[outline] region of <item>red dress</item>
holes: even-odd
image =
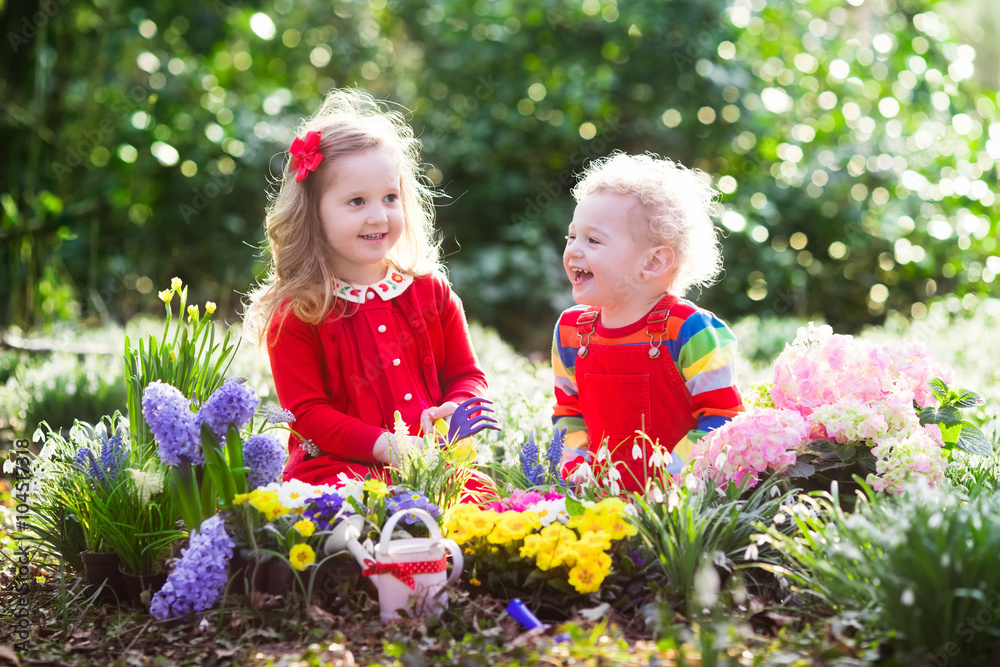
[[[335,483],[340,472],[352,477],[384,477],[383,465],[373,459],[372,448],[380,435],[393,429],[394,412],[399,410],[412,435],[419,433],[419,416],[425,408],[485,395],[486,380],[473,351],[461,302],[440,275],[413,278],[390,271],[384,281],[360,290],[349,286],[340,289],[337,310],[318,325],[305,324],[293,314],[276,315],[268,329],[268,351],[277,394],[281,406],[295,414],[283,478],[318,484]],[[308,441],[320,455],[312,456],[301,444]],[[346,300],[344,296],[364,301],[360,304]]]

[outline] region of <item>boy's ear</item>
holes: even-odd
[[[643,277],[649,280],[656,280],[666,276],[670,275],[674,266],[674,253],[671,247],[665,246],[659,246],[651,250],[643,270]]]

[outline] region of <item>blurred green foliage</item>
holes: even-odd
[[[720,186],[727,272],[720,284],[695,297],[727,319],[745,314],[817,316],[850,331],[894,311],[923,318],[925,300],[938,293],[957,293],[965,310],[992,291],[999,270],[996,190],[1000,135],[997,99],[974,81],[976,54],[934,10],[935,0],[686,0],[638,2],[595,0],[250,1],[222,0],[190,6],[168,1],[95,0],[91,3],[29,2],[0,4],[0,141],[5,148],[0,164],[0,273],[0,325],[32,326],[77,315],[122,319],[156,305],[154,288],[175,275],[194,285],[193,300],[214,299],[231,318],[240,296],[264,268],[254,247],[261,241],[267,182],[280,170],[296,124],[333,86],[358,86],[408,108],[442,197],[438,217],[453,281],[473,318],[492,325],[524,348],[546,348],[556,312],[571,303],[559,256],[573,204],[568,192],[585,161],[616,149],[655,152],[703,169]]]

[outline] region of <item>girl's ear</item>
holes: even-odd
[[[675,259],[673,249],[667,246],[659,246],[652,249],[642,270],[643,277],[647,280],[651,281],[658,280],[666,276],[672,275],[674,266]]]

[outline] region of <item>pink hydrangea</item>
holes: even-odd
[[[872,448],[872,452],[876,457],[876,473],[869,474],[866,481],[876,491],[900,492],[906,482],[922,479],[934,484],[943,479],[946,463],[941,453],[940,438],[936,441],[930,429],[917,429],[906,434],[885,438]],[[940,429],[935,428],[939,437]]]
[[[820,405],[833,404],[844,398],[872,405],[889,400],[909,405],[914,401],[923,406],[936,403],[927,382],[939,376],[950,384],[953,374],[948,365],[932,361],[929,349],[921,343],[906,340],[882,344],[856,339],[852,336],[832,334],[827,327],[800,330],[800,335],[792,345],[787,346],[777,360],[771,394],[776,407],[798,410],[806,418]]]
[[[796,449],[809,438],[810,425],[798,411],[787,409],[755,408],[740,414],[697,442],[692,453],[694,475],[700,478],[711,478],[719,482],[732,481],[739,484],[749,477],[748,487],[753,487],[758,483],[760,473],[767,471],[778,472],[796,461]]]

